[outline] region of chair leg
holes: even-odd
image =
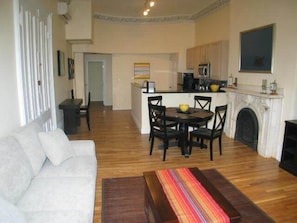
[[[163,143],[164,141],[163,155],[163,161],[165,161],[166,157],[166,152],[168,148],[168,140],[164,140]]]
[[[189,155],[191,155],[192,149],[193,140],[193,136],[190,134],[189,148]]]
[[[152,136],[151,130],[149,136],[149,142],[151,140]]]
[[[152,155],[152,153],[154,142],[154,137],[152,136],[151,140],[150,151],[150,155]]]
[[[220,155],[222,155],[222,139],[223,138],[219,137],[219,147]]]
[[[200,148],[203,149],[204,141],[202,137],[200,144]]]
[[[89,114],[87,114],[86,118],[89,131],[90,131],[90,125],[89,118]]]
[[[213,161],[213,140],[210,140],[210,160]]]

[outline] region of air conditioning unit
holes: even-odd
[[[65,2],[58,2],[57,11],[58,9],[58,15],[60,15],[64,17],[66,21],[71,19],[71,17],[68,11],[68,4]]]

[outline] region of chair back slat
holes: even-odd
[[[211,103],[212,99],[211,97],[201,96],[196,96],[198,95],[194,96],[194,108],[199,108],[210,111]]]
[[[212,132],[212,136],[215,132],[219,132],[221,134],[223,131],[225,123],[227,111],[227,105],[223,105],[221,106],[217,106],[215,110],[215,116],[213,124]]]

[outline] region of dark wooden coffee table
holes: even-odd
[[[147,216],[149,223],[177,223],[179,222],[176,215],[169,202],[156,175],[154,171],[144,172],[143,174],[145,182],[145,212]],[[202,173],[198,168],[189,168],[192,173],[200,182],[208,192],[230,218],[230,222],[234,223],[240,221],[240,214],[230,203],[208,180]]]

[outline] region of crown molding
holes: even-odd
[[[193,22],[201,17],[205,16],[226,5],[231,1],[229,0],[219,0],[217,1],[198,12],[193,15],[178,15],[159,17],[126,17],[112,16],[100,13],[95,13],[93,17],[97,20],[108,22],[117,23],[162,23],[183,22]]]

